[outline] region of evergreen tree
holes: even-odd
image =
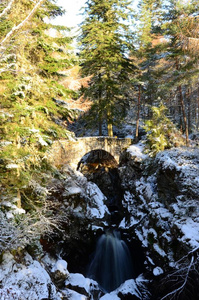
[[[181,2],[179,1],[170,1],[167,8],[167,13],[165,13],[165,18],[166,22],[164,23],[163,28],[165,32],[169,37],[168,50],[168,54],[167,59],[170,64],[170,66],[167,78],[167,84],[164,86],[173,90],[177,90],[179,111],[178,114],[183,116],[182,117],[184,125],[184,129],[186,136],[186,140],[187,146],[189,143],[189,131],[187,119],[187,103],[185,95],[187,94],[187,88],[190,84],[198,81],[198,56],[195,50],[197,47],[197,38],[192,38],[195,34],[195,32],[198,27],[197,19],[198,17],[198,1]],[[191,45],[195,44],[195,47],[191,47]]]
[[[160,30],[160,23],[162,16],[162,0],[140,0],[138,3],[138,11],[137,18],[139,22],[138,21],[137,31],[139,48],[144,50],[151,46],[152,41],[154,37],[154,36],[158,34]]]
[[[152,117],[150,120],[146,121],[144,128],[147,132],[145,144],[145,152],[150,154],[148,155],[150,156],[154,156],[160,151],[174,147],[183,145],[183,139],[181,136],[181,134],[167,116],[167,107],[162,104],[164,103],[160,103],[159,107],[155,106],[152,106]]]
[[[62,15],[64,11],[51,0],[43,1],[27,1],[15,0],[8,2],[12,4],[9,6],[7,1],[2,1],[0,9],[0,110],[0,134],[1,138],[0,145],[0,159],[3,163],[0,167],[0,181],[4,188],[17,190],[25,187],[31,177],[34,177],[36,172],[42,173],[42,168],[46,168],[48,164],[45,158],[45,151],[51,144],[53,140],[62,137],[67,137],[69,133],[63,122],[72,116],[72,112],[64,106],[58,106],[55,100],[58,97],[66,98],[73,93],[64,87],[59,80],[64,77],[61,71],[69,68],[75,63],[75,56],[70,53],[70,44],[71,40],[67,36],[68,29],[61,26],[55,26],[45,22],[45,18],[53,18],[58,15]],[[17,166],[9,172],[5,172],[5,167],[10,162]]]
[[[120,121],[124,115],[126,105],[128,98],[128,92],[130,84],[129,72],[132,70],[132,64],[128,57],[129,51],[132,47],[132,42],[129,27],[126,23],[128,19],[130,11],[129,5],[131,1],[125,0],[118,1],[116,0],[89,0],[86,2],[85,15],[85,19],[81,27],[82,31],[80,38],[81,44],[80,51],[82,62],[82,74],[91,77],[89,86],[85,93],[85,97],[89,97],[93,102],[93,106],[91,110],[93,120],[99,122],[99,135],[103,135],[101,127],[103,120],[107,119],[108,131],[108,135],[111,136],[113,135],[112,125]]]
[[[161,23],[162,13],[161,11],[162,1],[146,0],[140,0],[138,3],[138,11],[135,17],[138,22],[135,31],[137,44],[138,46],[135,52],[135,55],[137,59],[137,66],[138,70],[137,75],[137,86],[136,90],[138,90],[137,103],[136,132],[136,140],[138,139],[139,129],[139,121],[140,115],[143,115],[145,119],[145,117],[150,117],[151,110],[147,108],[150,107],[157,98],[158,88],[156,70],[158,63],[158,58],[159,46],[156,46],[155,42],[159,40],[161,36],[161,31],[160,27]]]

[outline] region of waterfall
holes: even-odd
[[[127,245],[121,238],[119,232],[115,231],[112,233],[108,232],[102,235],[99,239],[97,243],[96,250],[92,261],[89,267],[87,276],[97,281],[102,289],[106,292],[110,292],[114,290],[122,284],[126,280],[134,277],[131,256]]]

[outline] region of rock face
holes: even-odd
[[[199,168],[198,170],[199,162],[199,149],[195,148],[181,149],[178,148],[171,151],[166,151],[162,153],[158,154],[155,163],[157,163],[158,172],[157,173],[157,182],[158,196],[164,203],[169,205],[174,202],[185,199],[186,202],[187,200],[194,201],[199,201],[199,181],[198,183],[199,175]]]
[[[66,220],[62,225],[62,232],[58,233],[58,237],[54,236],[47,242],[47,237],[42,240],[42,244],[45,250],[49,251],[52,255],[56,255],[62,251],[62,257],[67,261],[70,272],[77,272],[85,275],[86,266],[89,260],[89,256],[95,247],[96,234],[96,230],[102,228],[110,217],[110,214],[106,205],[105,206],[106,199],[105,195],[100,190],[96,184],[87,180],[80,172],[74,172],[66,167],[62,171],[63,176],[59,178],[53,179],[48,189],[52,191],[47,199],[52,202],[57,207],[55,213],[59,215],[62,214]]]
[[[199,148],[176,148],[159,153],[154,160],[146,159],[142,160],[139,167],[134,156],[129,156],[127,161],[120,168],[120,174],[123,181],[123,185],[127,190],[124,196],[123,205],[127,207],[128,213],[121,222],[120,227],[127,228],[131,233],[131,237],[135,236],[141,241],[146,257],[146,267],[149,272],[150,276],[160,287],[158,292],[152,289],[152,299],[159,299],[169,293],[174,297],[180,294],[183,299],[198,299],[198,289],[191,289],[191,278],[196,275],[194,270],[199,262],[199,200]],[[172,280],[176,280],[176,286],[172,286]],[[131,183],[133,173],[135,181]],[[189,280],[185,281],[189,273]],[[169,296],[164,299],[170,299]],[[185,286],[182,290],[183,283]]]

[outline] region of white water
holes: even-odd
[[[109,292],[114,290],[122,284],[126,280],[134,277],[133,274],[133,269],[131,257],[128,247],[125,242],[121,240],[119,232],[114,231],[113,233],[107,232],[109,233],[104,234],[99,238],[94,256],[89,268],[87,276],[97,281],[102,289],[106,292]]]

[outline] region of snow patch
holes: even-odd
[[[165,272],[161,269],[163,268],[161,268],[157,266],[157,267],[153,269],[153,272],[154,276],[158,276],[164,273]]]
[[[92,207],[90,206],[88,206],[87,210],[87,214],[90,216],[98,218],[103,218],[107,212],[108,215],[109,213],[107,206],[103,202],[107,199],[95,183],[89,182],[88,181],[87,188],[87,197],[88,195],[90,200],[91,198],[92,203]],[[94,206],[96,207],[93,207]]]
[[[181,240],[189,244],[194,248],[195,247],[199,247],[199,223],[198,221],[196,222],[190,218],[189,218],[184,221],[184,225],[182,222],[183,221],[176,223],[176,224],[182,232],[184,234]]]
[[[69,274],[68,270],[67,269],[67,262],[64,260],[61,259],[57,261],[53,267],[51,271],[52,273],[53,271],[53,273],[58,271],[64,275],[68,276]]]
[[[153,247],[154,249],[160,256],[165,257],[166,255],[165,251],[162,249],[160,247],[156,242],[154,245],[153,243]]]
[[[50,292],[52,297],[56,296],[56,287],[52,284],[50,276],[48,274],[38,261],[33,260],[30,255],[26,254],[23,263],[16,262],[13,256],[9,252],[5,252],[3,256],[3,261],[0,267],[0,273],[1,291],[0,289],[1,300],[14,299],[27,300],[36,300],[45,298],[49,298]],[[6,298],[8,292],[11,292],[10,298]],[[56,300],[61,300],[61,297],[55,297]],[[13,293],[13,298],[11,296]]]
[[[134,279],[130,279],[126,281],[121,285],[121,286],[112,292],[110,293],[105,294],[104,296],[99,299],[102,300],[117,300],[121,299],[117,296],[120,291],[122,294],[123,295],[132,294],[130,295],[135,295],[138,299],[142,299],[142,296],[138,288],[135,280]]]
[[[127,152],[128,153],[132,156],[130,157],[136,157],[138,160],[142,160],[147,158],[148,157],[147,155],[143,153],[144,149],[144,148],[143,144],[139,143],[138,144],[132,145],[128,147]]]

